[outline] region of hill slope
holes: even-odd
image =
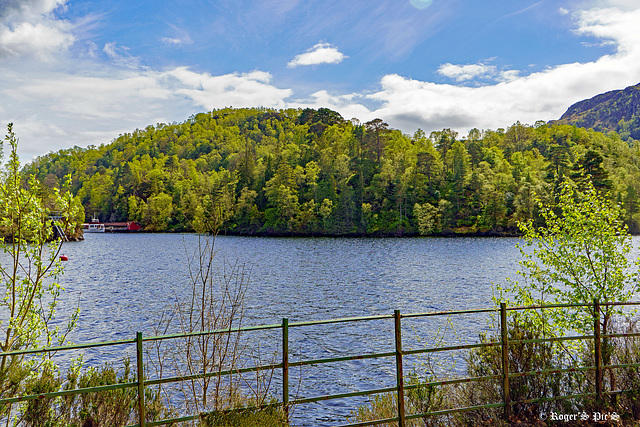
[[[640,139],[640,84],[634,86],[630,86],[622,90],[617,90],[600,94],[590,99],[584,100],[574,104],[565,112],[559,120],[553,123],[562,124],[568,124],[586,128],[590,128],[600,132],[617,131],[625,141],[629,138]]]
[[[72,190],[80,198],[88,217],[97,214],[102,221],[135,220],[149,231],[184,231],[201,229],[212,220],[226,233],[273,235],[335,235],[502,234],[515,232],[517,220],[537,219],[535,196],[551,201],[561,180],[580,181],[587,175],[601,189],[610,190],[614,198],[624,204],[627,223],[637,233],[640,222],[640,151],[613,134],[608,135],[567,125],[524,125],[517,123],[506,129],[481,131],[474,129],[464,137],[448,129],[427,135],[421,130],[410,136],[391,128],[379,118],[366,123],[345,120],[337,113],[328,109],[282,110],[249,108],[216,110],[195,115],[183,123],[152,126],[126,134],[103,146],[64,150],[41,157],[26,167],[50,187],[58,185],[70,173]]]

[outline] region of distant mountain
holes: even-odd
[[[580,127],[593,129],[600,132],[615,131],[625,140],[632,138],[636,140],[640,139],[640,84],[623,89],[607,92],[574,104],[565,112],[559,120],[551,123],[558,124],[568,124]]]

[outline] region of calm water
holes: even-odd
[[[280,323],[284,316],[291,322],[368,315],[390,314],[397,308],[404,313],[491,307],[492,282],[502,283],[506,277],[515,276],[519,254],[513,238],[417,238],[413,239],[257,238],[219,236],[216,241],[218,266],[231,262],[243,264],[250,275],[245,301],[247,317],[244,325]],[[186,254],[196,248],[197,236],[188,234],[87,234],[85,241],[66,243],[62,252],[69,257],[61,283],[66,289],[61,315],[79,304],[81,313],[77,328],[71,338],[73,342],[103,341],[132,338],[137,330],[150,335],[163,309],[188,292]],[[291,361],[371,352],[394,351],[392,321],[381,321],[292,328],[290,339]],[[291,374],[291,395],[306,397],[393,386],[395,382],[394,359],[380,359],[325,365],[297,370]],[[476,340],[480,332],[491,330],[487,316],[476,315],[428,320],[405,320],[403,324],[404,348],[414,348],[428,344]],[[366,400],[345,399],[297,407],[293,418],[297,425],[321,426],[345,423],[354,406]],[[103,350],[90,350],[84,354],[85,364],[98,365],[123,357]],[[277,352],[280,336],[277,332],[256,337],[267,354]],[[452,355],[446,360],[436,360],[455,370],[462,369],[460,355]],[[408,359],[406,369],[424,373],[424,359]]]
[[[217,260],[243,264],[250,275],[246,301],[248,315],[260,323],[279,323],[284,316],[291,322],[306,320],[391,313],[395,309],[410,312],[485,307],[491,303],[492,282],[503,282],[505,277],[515,275],[519,254],[515,246],[517,239],[468,238],[446,239],[438,238],[392,239],[280,238],[255,238],[219,236],[216,240]],[[60,281],[81,307],[80,327],[75,334],[75,340],[114,339],[130,336],[132,331],[149,329],[159,311],[187,289],[186,248],[190,253],[195,247],[198,237],[188,234],[87,234],[85,241],[66,243],[62,251],[70,258]]]

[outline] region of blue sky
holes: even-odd
[[[309,1],[297,0],[150,1],[0,0],[0,123],[14,122],[23,161],[62,148],[108,143],[120,134],[152,124],[184,121],[192,114],[216,108],[258,106],[280,108],[331,107],[346,117],[366,121],[378,117],[406,133],[452,128],[464,135],[472,128],[489,129],[558,118],[572,103],[608,90],[620,89],[640,82],[640,0],[340,0]]]

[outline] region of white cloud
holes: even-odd
[[[501,81],[508,81],[506,82],[517,80],[520,76],[520,71],[516,70],[508,70],[504,71],[500,71],[500,77],[499,77]]]
[[[463,134],[471,128],[492,129],[508,126],[519,120],[524,123],[533,123],[538,120],[550,120],[559,118],[570,105],[580,100],[592,97],[599,93],[636,84],[640,81],[640,32],[637,24],[640,20],[640,9],[636,3],[635,9],[604,8],[575,12],[578,34],[596,37],[616,45],[615,53],[603,56],[593,62],[564,64],[543,71],[522,76],[515,70],[499,72],[499,83],[477,87],[467,87],[419,81],[396,74],[388,75],[382,78],[380,90],[367,96],[368,100],[380,103],[378,108],[371,110],[369,117],[381,117],[391,125],[406,131],[454,128]],[[441,70],[459,81],[486,71],[483,67],[447,66]]]
[[[478,64],[456,65],[449,63],[447,63],[440,66],[437,71],[440,74],[447,77],[452,78],[459,82],[464,81],[471,80],[478,77],[484,77],[494,75],[496,72],[496,67],[484,64]]]
[[[119,47],[116,42],[109,42],[111,43],[106,43],[102,51],[117,65],[129,68],[138,68],[140,64],[140,59],[129,54],[129,49],[126,47]]]
[[[638,8],[638,4],[637,0],[591,0],[591,4],[595,7],[602,8],[616,8],[621,10],[630,11],[636,10]]]
[[[53,15],[55,10],[64,6],[66,0],[27,0],[23,1],[7,0],[0,3],[0,57],[12,57],[26,55],[33,55],[43,58],[49,58],[52,54],[65,49],[72,45],[75,39],[71,31],[72,27],[67,21],[55,19]]]
[[[171,45],[178,45],[183,44],[183,41],[181,39],[177,38],[162,37],[161,40],[163,43]]]
[[[50,151],[75,146],[97,145],[107,143],[119,134],[160,122],[171,122],[185,119],[194,113],[215,108],[264,106],[282,108],[287,106],[286,100],[293,92],[289,89],[280,89],[271,84],[271,74],[260,71],[212,76],[206,73],[196,73],[186,67],[157,71],[145,69],[129,69],[111,65],[102,66],[102,72],[97,72],[93,62],[76,63],[76,74],[68,74],[63,63],[57,71],[50,68],[42,70],[34,69],[28,63],[10,68],[0,66],[0,72],[5,78],[0,84],[0,96],[5,111],[0,111],[0,123],[14,122],[21,141],[20,154],[24,161]]]
[[[116,51],[116,47],[117,43],[113,42],[105,44],[103,50],[110,58],[115,59],[119,56],[118,55]]]
[[[364,121],[379,117],[393,126],[409,133],[418,128],[428,131],[449,127],[463,134],[470,128],[494,129],[508,126],[518,120],[525,123],[558,118],[572,103],[606,91],[638,83],[640,74],[640,7],[633,8],[599,8],[574,13],[577,34],[615,43],[615,52],[590,62],[565,64],[529,74],[515,70],[503,71],[487,64],[443,65],[438,71],[458,82],[468,82],[471,77],[490,77],[496,79],[495,83],[477,87],[421,81],[398,74],[390,74],[381,78],[377,89],[372,92],[337,94],[319,89],[307,99],[297,99],[293,90],[278,85],[271,73],[260,70],[214,75],[184,67],[156,70],[140,67],[138,59],[130,56],[126,49],[114,43],[105,45],[103,51],[112,61],[106,64],[98,61],[99,48],[93,44],[94,56],[68,62],[68,56],[58,56],[45,63],[35,63],[29,55],[17,56],[0,61],[0,125],[12,121],[21,140],[21,155],[24,161],[50,151],[74,146],[107,143],[119,134],[159,122],[181,121],[195,113],[212,108],[258,106],[281,108],[298,107],[327,107],[337,110],[347,119],[355,117]],[[15,1],[12,8],[0,4],[0,17],[12,16],[12,22],[41,24],[54,29],[62,21],[42,20],[42,15],[62,2],[41,0],[24,3],[32,7],[21,9],[22,2]],[[345,57],[336,48],[320,43],[306,53],[326,52],[315,57],[298,55],[299,65],[330,62],[332,50],[337,63]],[[40,53],[69,46],[59,41],[46,48],[41,41],[25,48],[21,52]],[[0,51],[6,55],[7,42],[0,42]]]
[[[159,38],[163,43],[168,45],[175,46],[191,44],[193,43],[192,39],[186,31],[174,25],[168,24],[172,28],[172,32],[178,36],[172,37],[165,37]]]
[[[342,62],[346,57],[345,55],[338,51],[339,50],[327,43],[318,43],[306,52],[298,55],[287,64],[290,69],[299,66],[303,66],[323,64],[336,64]]]
[[[5,90],[4,93],[26,105],[36,105],[44,99],[49,100],[46,104],[49,110],[59,117],[74,120],[116,120],[125,116],[129,118],[146,114],[144,111],[137,111],[131,107],[138,103],[155,102],[168,100],[172,92],[162,86],[158,73],[139,74],[135,73],[124,73],[118,74],[113,70],[113,77],[100,77],[76,75],[67,75],[59,73],[49,73],[47,77],[42,77],[28,81],[15,88]]]
[[[311,94],[310,98],[305,100],[297,100],[289,102],[289,106],[297,108],[329,108],[339,112],[347,120],[352,118],[365,119],[371,116],[371,111],[365,106],[361,102],[366,100],[363,95],[358,94],[336,95],[331,95],[325,89]]]
[[[65,5],[66,0],[4,0],[0,5],[0,17],[4,20],[12,20],[33,19],[50,13],[54,10]]]
[[[162,74],[175,80],[178,86],[174,89],[176,94],[182,95],[191,100],[194,104],[206,109],[222,108],[230,106],[239,107],[254,107],[264,106],[278,108],[285,108],[285,100],[294,92],[290,89],[279,89],[271,84],[271,74],[260,71],[255,71],[247,73],[237,73],[215,76],[206,73],[202,74],[191,71],[186,67],[180,67]]]
[[[638,20],[640,17],[640,9],[624,12],[616,8],[608,9],[595,9],[581,12],[577,14],[580,25],[575,33],[594,36],[599,39],[615,44],[618,48],[618,58],[622,58],[628,55],[638,55],[638,44],[640,41],[640,31],[638,31]]]
[[[57,28],[41,23],[32,24],[27,22],[24,22],[13,28],[0,27],[0,54],[4,56],[16,56],[26,54],[31,54],[46,55],[67,47],[73,42],[73,37]]]

